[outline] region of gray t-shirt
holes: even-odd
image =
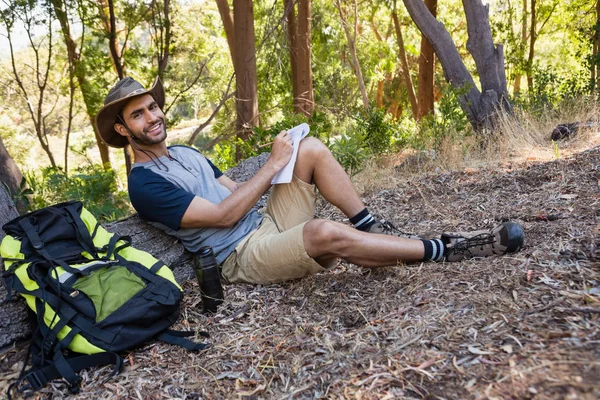
[[[223,174],[209,160],[193,148],[182,146],[170,146],[168,156],[163,156],[148,162],[134,163],[128,180],[130,200],[141,218],[172,236],[179,238],[186,249],[193,253],[197,251],[203,246],[212,246],[217,261],[220,265],[243,238],[258,227],[262,218],[256,210],[251,210],[231,228],[180,228],[181,219],[195,196],[201,197],[213,203],[217,204],[230,195],[230,191],[216,180]]]

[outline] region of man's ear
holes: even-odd
[[[123,124],[119,123],[115,123],[114,126],[114,130],[122,136],[127,137],[131,136],[129,131]]]

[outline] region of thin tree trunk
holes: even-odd
[[[418,107],[417,120],[419,120],[426,115],[433,114],[434,110],[434,51],[433,47],[427,38],[422,34],[421,43],[421,47],[419,59],[418,94]],[[437,0],[425,0],[425,4],[433,17],[435,18],[437,13]]]
[[[531,11],[530,32],[529,55],[528,53],[527,65],[526,63],[528,90],[530,95],[533,95],[534,86],[533,79],[533,65],[534,51],[536,39],[536,0],[531,0]]]
[[[521,33],[521,41],[518,45],[518,59],[522,62],[524,55],[527,38],[527,0],[522,0],[522,6]],[[521,88],[521,80],[522,76],[521,71],[522,65],[516,73],[513,88],[513,92],[516,96],[520,92]]]
[[[215,0],[223,23],[227,41],[233,65],[235,71],[235,40],[234,23],[232,15],[230,10],[229,5],[227,0]]]
[[[356,0],[353,1],[354,9],[354,16],[353,33],[350,32],[349,24],[347,18],[340,0],[336,0],[335,4],[338,10],[348,43],[352,59],[354,64],[354,68],[362,98],[364,108],[368,109],[370,106],[362,73],[359,61],[357,56],[355,44],[358,27],[358,17]]]
[[[252,133],[252,128],[258,124],[258,109],[257,86],[256,63],[255,36],[254,30],[253,7],[252,0],[234,0],[233,7],[234,17],[235,52],[236,60],[234,64],[239,67],[236,73],[236,86],[237,96],[236,101],[238,137],[243,140],[247,140]],[[238,150],[237,159],[242,158]]]
[[[153,16],[155,28],[159,37],[157,41],[157,53],[158,75],[162,79],[168,64],[170,52],[171,32],[171,22],[169,13],[170,9],[170,0],[163,0],[162,5],[162,10],[161,10]],[[156,19],[160,20],[158,24],[156,23]],[[156,3],[156,7],[158,8],[158,3]],[[154,14],[154,7],[153,12]]]
[[[384,90],[385,85],[385,81],[382,79],[377,81],[377,89],[375,99],[376,97],[376,105],[380,110],[383,106]],[[371,28],[378,42],[382,42],[383,40],[382,36],[379,33],[375,24],[374,17],[376,9],[375,8],[371,14],[369,21]],[[381,53],[379,56],[381,57]]]
[[[314,100],[312,74],[311,61],[311,0],[298,0],[298,18],[297,33],[298,65],[297,71],[298,75],[298,97],[299,111],[307,116],[311,116],[314,109]]]
[[[100,0],[98,4],[101,9],[101,13],[100,14],[104,23],[105,31],[108,37],[109,49],[111,56],[111,61],[119,79],[123,79],[125,75],[123,67],[116,28],[116,19],[114,5],[114,0]],[[105,10],[109,10],[107,15]]]
[[[295,0],[284,0],[287,23],[288,41],[289,45],[292,89],[293,102],[294,106],[294,111],[297,113],[301,112],[297,99],[299,98],[298,77],[298,53],[297,44],[298,40],[297,35],[297,25],[295,7]]]
[[[596,21],[594,35],[593,57],[594,63],[591,68],[592,72],[592,81],[595,86],[595,90],[600,90],[600,62],[599,58],[600,50],[600,0],[596,1]]]
[[[408,93],[409,100],[411,107],[412,115],[417,118],[419,107],[418,109],[418,104],[414,89],[414,87],[410,73],[410,70],[406,54],[401,28],[397,14],[395,10],[392,13],[392,17],[394,24],[396,36],[398,44],[398,54],[401,64],[401,71],[404,83]]]

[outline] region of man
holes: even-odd
[[[467,234],[445,234],[439,239],[425,240],[381,234],[386,228],[373,218],[358,196],[349,178],[325,145],[315,138],[306,137],[300,144],[292,182],[275,185],[263,215],[251,209],[269,187],[273,176],[289,162],[293,151],[292,138],[285,130],[274,138],[270,157],[263,167],[246,183],[237,183],[225,176],[207,159],[194,149],[183,146],[167,147],[165,117],[162,110],[165,100],[163,87],[158,77],[148,91],[132,78],[124,78],[111,89],[105,100],[105,104],[96,117],[96,124],[103,139],[110,146],[121,148],[128,144],[132,146],[135,159],[129,178],[129,192],[131,201],[141,218],[180,239],[185,248],[194,254],[203,245],[212,246],[223,275],[228,281],[264,284],[299,278],[331,268],[341,258],[363,267],[376,267],[423,260],[445,261],[459,261],[466,257],[477,257],[517,251],[522,247],[524,236],[521,226],[514,223],[505,223],[491,230]],[[323,197],[349,217],[355,228],[336,222],[314,218],[317,188]]]

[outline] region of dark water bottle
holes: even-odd
[[[223,302],[224,296],[220,278],[220,271],[216,262],[212,248],[208,245],[200,248],[193,258],[194,262],[194,267],[197,279],[200,287],[203,310],[206,313],[215,313],[219,305]]]

